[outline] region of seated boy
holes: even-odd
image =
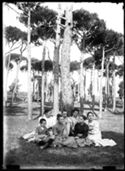
[[[46,138],[47,136],[46,120],[42,118],[43,119],[40,119],[39,123],[41,124],[37,127],[36,127],[35,131],[34,136],[28,139],[28,142],[34,141],[32,142],[38,142]]]
[[[55,135],[53,133],[53,129],[51,126],[49,129],[48,127],[47,133],[47,137],[43,139],[38,142],[38,145],[40,145],[40,148],[43,149],[47,148],[47,147],[51,146],[55,138]]]

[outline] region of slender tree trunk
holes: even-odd
[[[86,70],[85,68],[83,75],[84,73],[84,101],[86,101]]]
[[[9,69],[11,57],[11,53],[9,53],[8,59],[7,70],[6,79],[5,92],[6,92],[5,97],[5,102],[7,102],[7,93],[8,95],[7,90],[8,83]]]
[[[72,38],[72,29],[71,31],[72,25],[72,10],[71,8],[66,10],[66,24],[64,33],[64,37],[62,46],[61,55],[61,75],[62,81],[61,79],[62,83],[62,98],[64,109],[67,110],[69,116],[70,114],[71,116],[71,111],[73,107],[73,96],[71,87],[70,74],[70,50]]]
[[[45,93],[44,102],[48,101],[47,100],[47,72],[44,73],[45,77],[45,81],[43,82],[45,82],[44,87],[45,85],[44,91]]]
[[[60,39],[60,18],[61,16],[59,11],[59,13],[57,17],[57,24],[56,37],[56,41],[54,55],[54,65],[53,69],[54,77],[54,98],[53,105],[54,115],[57,115],[59,111],[59,55]],[[60,11],[60,9],[58,10]]]
[[[103,76],[104,64],[105,52],[105,48],[103,47],[102,61],[101,68],[101,72],[100,85],[100,99],[99,112],[99,118],[102,118],[102,107],[103,99],[102,86]]]
[[[122,109],[124,113],[124,97],[122,97]]]
[[[97,70],[97,90],[98,102],[99,104],[99,97],[100,93],[99,95],[100,89],[100,79],[99,70]]]
[[[113,62],[114,66],[113,69],[114,67],[113,72],[113,93],[112,91],[113,97],[113,112],[115,112],[116,106],[116,88],[115,75],[116,71],[115,70],[115,51],[114,53]]]
[[[105,85],[106,89],[105,87],[106,100],[106,111],[108,107],[108,103],[109,93],[109,60],[106,67],[106,87]]]
[[[95,63],[93,64],[92,73],[92,109],[94,112],[95,100]]]
[[[80,63],[81,61],[80,66],[80,109],[81,115],[83,113],[84,109],[84,89],[83,85],[84,81],[83,80],[83,58],[84,56],[82,51],[81,53],[81,58]]]
[[[3,38],[2,36],[3,40],[3,109],[5,109],[7,98],[7,85],[6,87],[7,83],[6,80],[7,82],[6,78],[7,80],[6,72],[6,61],[5,48],[6,44],[5,33],[5,26],[3,23]]]
[[[94,85],[92,83],[93,73],[91,68],[91,75],[90,86],[90,90],[91,100],[92,98],[93,89],[92,85]]]
[[[33,70],[33,101],[35,98],[35,74]]]
[[[44,67],[45,61],[46,47],[46,42],[44,42],[43,48],[43,52],[42,65],[42,72],[41,85],[41,108],[40,115],[43,116],[44,112],[44,97],[45,83],[45,76]]]
[[[30,28],[31,30],[30,24],[31,12],[29,8],[28,15],[28,119],[31,120],[32,118],[32,99],[31,84],[31,35]]]
[[[17,64],[17,69],[15,81],[15,85],[12,95],[12,99],[11,103],[12,105],[16,97],[16,95],[17,91],[16,93],[18,82],[18,78],[20,66],[20,61],[18,61]]]

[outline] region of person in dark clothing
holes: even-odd
[[[38,143],[38,145],[39,145],[41,149],[43,149],[47,148],[51,146],[53,142],[55,137],[53,133],[53,128],[51,127],[49,128],[48,128],[46,133],[47,135],[47,137],[43,140]]]
[[[84,115],[80,115],[79,118],[78,123],[76,123],[74,131],[74,136],[77,137],[82,138],[86,138],[88,136],[88,132],[89,128],[87,124],[84,122],[85,118]]]

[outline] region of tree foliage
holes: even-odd
[[[105,35],[104,39],[102,43],[100,45],[95,51],[93,57],[94,57],[96,66],[100,69],[101,68],[102,54],[102,48],[104,45],[105,49],[105,59],[104,68],[107,64],[108,61],[109,63],[110,57],[114,55],[114,51],[115,53],[115,55],[120,56],[118,55],[123,55],[123,44],[124,46],[123,37],[122,39],[123,35],[112,30],[108,30],[108,29],[104,32]],[[113,65],[112,63],[111,65]]]
[[[95,61],[93,57],[89,57],[83,61],[83,67],[85,67],[87,69],[92,68],[93,65]]]
[[[92,51],[94,46],[99,44],[103,39],[103,35],[104,31],[106,28],[104,20],[101,20],[99,19],[97,14],[95,13],[91,13],[83,9],[81,9],[73,12],[73,34],[74,32],[73,37],[79,48],[82,52],[82,50],[87,51]]]
[[[22,31],[16,27],[11,26],[7,26],[5,29],[5,38],[6,38],[8,42],[13,44],[17,42],[21,39],[23,41],[27,40],[27,33]]]
[[[80,63],[77,61],[72,61],[70,64],[70,72],[72,72],[80,69]]]
[[[14,62],[18,63],[18,62],[20,59],[20,54],[15,53],[11,53],[10,60],[10,61],[14,61]],[[26,61],[27,63],[27,58],[23,56],[21,57],[21,61]],[[8,62],[9,54],[8,56],[7,54],[6,59],[6,68],[8,64]]]
[[[23,13],[21,14],[19,19],[21,23],[22,23],[26,26],[27,26],[28,18],[28,11],[30,7],[31,13],[31,41],[35,43],[36,45],[40,45],[41,44],[39,40],[41,38],[42,40],[46,40],[50,38],[55,39],[56,33],[56,17],[57,13],[54,10],[50,9],[47,7],[40,6],[40,3],[36,2],[20,2],[22,3],[17,3],[18,8],[22,10]]]
[[[36,71],[40,71],[41,73],[42,69],[42,61],[35,58],[32,58],[31,61],[31,69]],[[45,60],[45,63],[44,68],[45,72],[52,71],[53,69],[53,62],[49,60]],[[22,72],[23,70],[27,70],[28,69],[27,66],[28,68],[27,64],[21,67]]]
[[[124,80],[120,82],[119,87],[118,93],[121,100],[124,96]]]
[[[124,65],[119,65],[117,68],[116,75],[119,75],[121,78],[124,74]]]

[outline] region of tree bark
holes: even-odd
[[[10,53],[8,58],[8,62],[7,69],[6,79],[5,92],[5,104],[7,101],[7,89],[8,81],[9,69],[10,61],[11,57],[11,53]]]
[[[59,56],[60,40],[60,19],[61,15],[59,11],[59,13],[57,17],[57,24],[56,37],[56,41],[54,53],[54,64],[53,68],[54,78],[54,98],[53,105],[54,115],[57,115],[59,111]],[[60,11],[60,9],[58,10]]]
[[[16,92],[18,81],[18,77],[20,66],[20,62],[21,61],[17,62],[17,69],[15,81],[15,85],[12,95],[12,99],[11,104],[12,106],[15,99]]]
[[[71,8],[66,10],[66,24],[64,33],[64,37],[61,51],[61,75],[62,81],[61,79],[62,91],[62,95],[63,109],[67,110],[69,116],[70,114],[71,116],[71,111],[73,107],[73,96],[71,87],[70,72],[70,50],[72,38],[71,39],[72,35],[72,29],[71,31],[72,25],[72,10]]]
[[[33,100],[35,100],[35,71],[33,69]]]
[[[116,71],[115,70],[115,53],[114,51],[113,64],[114,64],[113,71],[113,93],[112,91],[113,95],[113,112],[115,112],[116,106],[116,88],[115,75]]]
[[[44,42],[43,48],[43,52],[42,65],[42,70],[41,83],[41,105],[40,116],[43,116],[44,112],[44,97],[45,83],[45,76],[44,67],[45,61],[46,47],[46,42]]]
[[[28,15],[28,119],[31,120],[32,118],[32,99],[31,84],[31,33],[30,28],[31,30],[30,25],[30,23],[31,13],[29,8]]]
[[[93,64],[92,73],[92,111],[94,111],[95,101],[95,63]]]
[[[106,67],[106,83],[105,87],[106,101],[106,111],[108,107],[108,103],[109,93],[109,62],[108,60]]]
[[[86,101],[86,70],[85,68],[83,73],[84,77],[84,101]]]
[[[124,113],[124,97],[122,97],[122,109]]]
[[[84,84],[83,77],[83,56],[84,58],[83,52],[81,52],[81,56],[80,65],[80,109],[81,115],[84,111],[84,89],[83,82]]]
[[[102,107],[103,103],[102,105],[103,101],[102,87],[103,74],[104,68],[104,64],[105,52],[105,48],[103,47],[102,59],[101,68],[101,72],[100,85],[100,98],[99,111],[99,118],[102,118]]]
[[[6,44],[5,33],[5,26],[3,23],[3,109],[5,109],[7,98],[7,89],[6,84],[7,86],[6,78],[7,80],[6,71],[6,61],[5,48]]]

